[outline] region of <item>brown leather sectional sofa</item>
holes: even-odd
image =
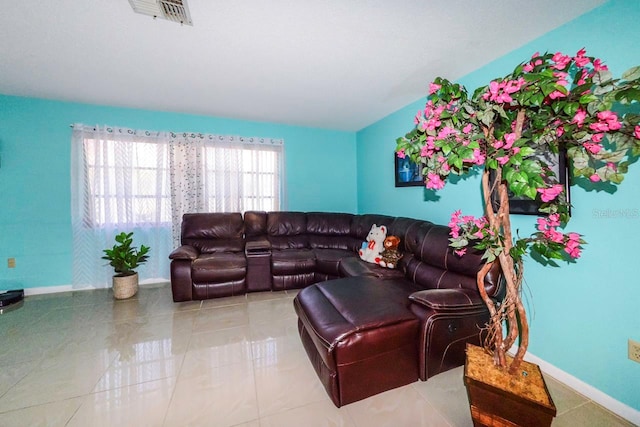
[[[314,368],[336,406],[341,406],[417,380],[423,380],[464,363],[464,349],[467,342],[479,344],[481,330],[490,316],[477,290],[476,275],[483,263],[480,253],[471,252],[462,257],[455,256],[449,246],[449,228],[428,221],[383,215],[304,212],[253,212],[232,213],[188,214],[184,216],[182,226],[182,246],[171,253],[171,280],[174,301],[211,298],[263,291],[303,288],[294,299],[301,339]],[[359,260],[357,253],[373,224],[387,226],[388,234],[401,237],[400,250],[404,255],[395,271]],[[495,267],[485,279],[489,295],[498,300],[502,297],[503,289],[499,268]]]

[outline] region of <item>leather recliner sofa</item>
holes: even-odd
[[[481,253],[470,251],[462,257],[455,255],[449,245],[449,228],[428,221],[383,215],[304,212],[254,212],[230,213],[186,214],[182,224],[182,246],[171,253],[171,278],[174,301],[212,298],[249,292],[303,288],[294,299],[301,339],[314,368],[335,405],[341,406],[396,387],[427,378],[463,364],[465,343],[480,344],[482,329],[489,319],[489,314],[477,290],[476,275],[484,263]],[[404,255],[395,270],[386,269],[359,259],[357,253],[373,224],[387,226],[388,234],[401,237],[400,250]],[[504,292],[498,264],[484,277],[488,295],[499,301]]]

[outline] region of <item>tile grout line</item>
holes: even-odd
[[[192,311],[198,311],[198,315],[196,315],[192,322],[190,331],[189,340],[186,346],[185,354],[183,355],[181,363],[179,368],[176,374],[175,381],[173,385],[173,389],[171,392],[171,396],[167,405],[162,422],[162,426],[166,425],[168,414],[175,397],[175,395],[178,384],[179,379],[183,369],[186,357],[186,353],[190,350],[189,349],[193,335],[193,329],[195,325],[196,320],[202,308],[202,301],[200,301],[199,308]]]

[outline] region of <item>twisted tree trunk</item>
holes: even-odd
[[[485,342],[485,348],[494,353],[494,363],[499,366],[507,368],[509,373],[513,375],[517,372],[527,350],[529,330],[521,292],[523,266],[521,262],[515,262],[511,254],[513,242],[509,212],[509,199],[507,183],[502,180],[502,168],[498,167],[495,172],[495,176],[491,177],[491,171],[485,168],[482,177],[482,187],[485,205],[485,215],[491,228],[503,237],[501,248],[498,258],[506,285],[506,296],[498,308],[487,294],[484,283],[485,276],[494,263],[488,263],[477,273],[477,282],[479,291],[490,313],[491,317],[488,327],[488,332]],[[521,138],[525,115],[525,110],[520,110],[517,115],[515,130],[516,140]],[[518,349],[511,365],[507,366],[506,353],[519,337],[519,344]],[[487,143],[493,143],[491,128],[486,128]],[[503,325],[506,321],[508,332],[505,338]],[[499,202],[497,212],[494,208],[494,198]]]

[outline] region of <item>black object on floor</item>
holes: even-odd
[[[6,308],[7,308],[11,305],[18,303],[22,301],[24,297],[24,289],[19,289],[21,290],[16,290],[0,291],[0,310]]]

